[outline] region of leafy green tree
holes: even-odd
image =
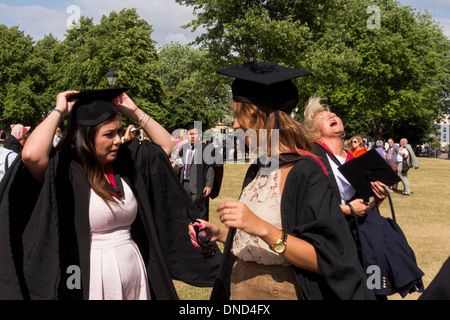
[[[227,88],[221,90],[229,90],[232,79],[214,75],[216,69],[253,60],[264,60],[295,67],[304,68],[303,60],[298,57],[305,51],[312,36],[308,26],[296,18],[296,8],[307,2],[312,8],[323,2],[323,0],[315,2],[311,0],[303,1],[299,0],[291,1],[262,1],[258,0],[238,1],[231,1],[215,0],[211,1],[199,0],[176,0],[178,3],[193,7],[196,18],[184,27],[195,30],[200,27],[204,28],[206,31],[196,39],[195,44],[199,45],[207,51],[208,57],[211,62],[208,66],[209,70],[209,85],[215,88]],[[221,122],[231,125],[233,117],[228,106]],[[305,83],[306,79],[298,79],[300,87]],[[302,102],[306,102],[306,97]]]
[[[60,61],[58,82],[60,90],[67,90],[96,89],[108,87],[105,75],[112,65],[119,76],[116,87],[126,86],[132,88],[128,93],[140,108],[149,114],[163,125],[167,124],[167,111],[163,104],[163,91],[159,76],[159,68],[156,44],[151,38],[152,28],[146,21],[140,18],[135,9],[124,9],[118,13],[113,11],[107,16],[103,16],[99,24],[94,26],[92,19],[82,16],[79,22],[80,28],[69,29],[66,37],[62,44],[65,54]]]
[[[46,63],[43,59],[35,55],[32,38],[29,36],[25,36],[23,31],[19,31],[17,27],[8,28],[4,25],[0,25],[0,64],[2,67],[0,71],[0,112],[2,119],[2,129],[8,131],[10,124],[19,123],[26,125],[34,125],[38,112],[35,110],[40,110],[45,102],[40,99],[40,95],[45,89],[47,75],[42,67]]]
[[[387,133],[395,138],[403,137],[406,132],[414,133],[409,139],[418,143],[427,136],[442,107],[441,93],[445,90],[449,62],[448,58],[449,44],[442,31],[429,13],[414,13],[410,7],[401,6],[395,1],[338,1],[340,10],[336,10],[326,22],[327,32],[309,47],[307,61],[314,70],[315,75],[313,83],[317,93],[326,96],[331,107],[342,116],[346,124],[346,129],[353,134],[361,133],[374,139],[387,138]],[[380,24],[378,28],[370,28],[369,14],[364,14],[369,6],[377,4],[380,14]],[[364,131],[354,132],[362,127],[368,129]]]
[[[166,104],[169,115],[168,127],[171,132],[178,128],[182,128],[186,123],[194,121],[202,121],[202,130],[206,130],[216,125],[219,121],[222,122],[224,117],[228,112],[230,101],[230,97],[228,88],[221,86],[216,86],[214,79],[215,75],[210,70],[214,70],[212,66],[206,51],[201,49],[195,48],[189,45],[183,45],[173,42],[172,43],[163,45],[159,51],[160,75],[161,80],[164,85],[167,100]]]
[[[216,68],[250,60],[266,60],[311,71],[314,76],[310,79],[298,79],[297,83],[302,97],[296,117],[301,120],[303,110],[302,106],[309,95],[321,95],[326,97],[331,108],[343,118],[348,133],[359,133],[374,139],[385,138],[387,134],[400,134],[397,129],[406,124],[414,128],[414,142],[425,139],[435,119],[448,105],[449,75],[449,42],[438,25],[428,13],[416,13],[410,7],[402,6],[395,0],[321,0],[265,1],[177,0],[177,2],[194,8],[195,19],[185,27],[195,29],[203,26],[205,32],[195,40],[208,50],[215,59]],[[375,7],[375,11],[367,10]]]
[[[37,120],[38,119],[43,118],[51,107],[54,106],[56,100],[56,96],[59,91],[63,91],[61,85],[58,81],[60,77],[60,67],[63,63],[62,60],[65,55],[64,48],[60,42],[51,34],[43,36],[45,37],[37,42],[34,47],[34,54],[42,63],[40,68],[45,80],[42,84],[42,90],[39,95],[39,99],[41,103],[41,106],[35,110]]]
[[[298,19],[295,19],[296,8],[306,1],[262,1],[258,0],[234,1],[215,0],[211,1],[201,0],[175,0],[181,4],[194,7],[195,19],[184,27],[195,30],[201,26],[207,31],[196,39],[196,44],[201,44],[208,49],[215,59],[219,59],[219,66],[221,61],[275,60],[280,61],[292,59],[298,52],[304,50],[307,43],[305,39],[310,38],[309,28]]]
[[[149,114],[163,125],[167,124],[168,112],[163,104],[164,94],[159,76],[159,65],[155,42],[151,39],[152,27],[144,20],[139,17],[135,9],[124,9],[118,13],[114,11],[107,16],[103,16],[99,24],[95,25],[92,18],[80,17],[79,28],[70,28],[64,40],[60,42],[50,34],[34,44],[30,36],[26,36],[15,28],[10,28],[0,25],[0,62],[3,67],[0,73],[0,109],[4,126],[12,123],[21,122],[32,125],[53,106],[57,95],[60,91],[104,88],[108,87],[105,75],[112,66],[120,76],[115,86],[130,86],[129,94],[140,108]]]

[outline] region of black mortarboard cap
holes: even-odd
[[[400,179],[397,173],[390,166],[385,159],[383,159],[375,149],[372,149],[356,158],[350,160],[339,167],[339,170],[353,187],[361,198],[368,202],[370,197],[374,195],[372,191],[370,182],[379,181],[389,186],[396,184]]]
[[[299,99],[297,87],[292,83],[291,79],[313,74],[310,72],[298,69],[281,66],[273,63],[258,61],[253,61],[239,65],[218,70],[215,72],[235,78],[232,84],[232,88],[233,100],[237,102],[251,103],[257,106],[268,107],[290,113],[297,104]]]
[[[71,122],[77,125],[92,126],[98,125],[107,119],[113,114],[118,112],[110,102],[131,88],[125,87],[122,88],[96,89],[88,89],[80,91],[80,92],[69,97],[68,100],[79,99],[75,105],[71,114]]]

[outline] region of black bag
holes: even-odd
[[[406,172],[410,169],[407,159],[407,157],[403,156],[402,163],[402,172]]]
[[[361,263],[368,277],[368,282],[372,279],[375,274],[374,270],[378,270],[380,274],[379,285],[372,288],[375,294],[386,296],[398,293],[403,297],[412,292],[423,292],[424,288],[422,278],[424,274],[417,265],[415,255],[412,249],[409,245],[403,232],[396,222],[392,200],[387,190],[392,215],[392,219],[381,216],[379,210],[368,210],[362,216],[358,217],[352,209],[353,218],[350,222],[349,225],[356,242]]]

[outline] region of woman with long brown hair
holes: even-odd
[[[136,106],[131,98],[124,92],[126,87],[100,90],[69,91],[58,94],[55,108],[49,111],[48,116],[32,133],[22,153],[22,160],[31,175],[44,192],[36,206],[43,209],[33,211],[24,236],[24,247],[31,247],[32,257],[39,256],[27,262],[26,279],[44,278],[35,289],[32,281],[26,281],[31,298],[50,299],[72,299],[76,298],[114,300],[178,299],[171,277],[201,281],[210,277],[215,268],[195,265],[198,250],[185,250],[190,238],[183,232],[184,238],[178,235],[188,221],[186,214],[189,198],[177,181],[168,157],[176,143],[168,132],[156,121]],[[144,144],[135,139],[122,145],[120,114],[132,119],[148,134],[152,142]],[[69,125],[57,149],[52,148],[52,139],[57,125],[70,114]],[[78,270],[82,285],[77,283],[66,270]],[[33,243],[42,236],[46,241]]]
[[[89,230],[77,232],[78,242],[83,242],[78,234],[88,231],[90,235],[89,247],[90,253],[85,253],[83,245],[79,246],[81,262],[88,257],[89,275],[83,273],[83,280],[89,279],[89,283],[82,283],[88,287],[88,299],[151,299],[151,291],[142,252],[131,236],[130,229],[138,214],[138,201],[133,190],[133,184],[121,177],[117,158],[123,157],[119,151],[121,144],[121,128],[119,112],[144,125],[145,130],[152,134],[152,138],[169,154],[173,145],[170,134],[148,115],[138,108],[126,94],[119,91],[114,96],[110,96],[104,100],[100,99],[83,98],[83,94],[75,91],[61,92],[57,97],[56,107],[50,111],[47,117],[31,134],[23,151],[22,160],[35,180],[40,183],[44,182],[45,174],[50,161],[52,146],[51,142],[56,128],[64,117],[71,114],[70,123],[57,149],[69,160],[66,167],[75,177],[71,183],[73,189],[78,189],[74,180],[81,179],[83,174],[89,187],[85,193],[88,200],[86,207],[90,215],[84,219],[88,219]],[[74,190],[75,203],[76,208],[81,205],[81,190]],[[70,163],[76,164],[77,168],[72,171]]]
[[[224,260],[212,294],[212,299],[258,299],[262,300],[277,299],[369,299],[374,297],[365,286],[365,276],[359,264],[355,246],[321,163],[311,152],[310,140],[301,124],[290,117],[291,112],[298,102],[298,90],[290,79],[311,74],[302,70],[284,67],[270,63],[257,61],[217,71],[235,78],[232,85],[234,118],[233,129],[255,130],[258,144],[278,137],[278,143],[267,143],[266,160],[252,164],[247,172],[239,201],[226,201],[220,204],[217,211],[224,226],[201,220],[191,224],[189,228],[193,245],[206,247],[209,241],[225,242]],[[252,135],[247,135],[247,144],[251,144]]]

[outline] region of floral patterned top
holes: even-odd
[[[255,179],[244,188],[239,201],[245,203],[250,210],[259,217],[280,229],[282,228],[281,217],[281,197],[280,190],[281,168],[275,168],[269,171],[266,168],[263,175],[260,169]],[[266,265],[291,265],[282,257],[272,251],[268,244],[264,242],[261,238],[249,234],[239,229],[236,232],[232,248],[232,253],[242,260],[249,262],[254,262]]]

